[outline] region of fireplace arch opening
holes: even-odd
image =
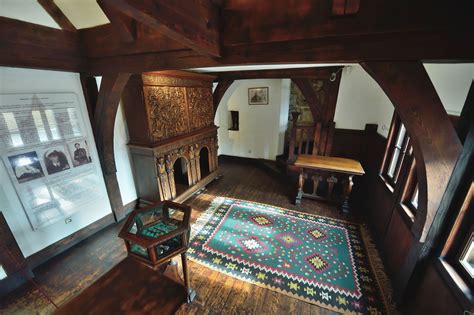
[[[182,157],[175,160],[173,167],[174,171],[174,178],[176,190],[176,195],[178,196],[184,192],[190,187],[189,182],[188,173],[187,162],[185,158]]]
[[[207,147],[202,147],[200,151],[199,163],[201,175],[201,178],[203,178],[210,174],[210,166],[209,155],[209,151]]]

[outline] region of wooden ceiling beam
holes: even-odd
[[[112,6],[124,14],[135,20],[192,49],[202,55],[216,57],[220,57],[220,48],[218,24],[218,8],[209,1],[203,0],[186,1],[150,0],[135,1],[129,0],[103,0],[102,3]]]
[[[84,72],[95,75],[99,75],[111,73],[122,72],[137,74],[145,72],[165,70],[178,70],[187,69],[200,66],[218,66],[219,64],[212,58],[200,55],[189,49],[184,50],[148,53],[118,56],[114,56],[103,58],[89,58],[87,66]]]
[[[333,0],[332,3],[333,3],[332,8],[332,15],[335,16],[343,16],[356,14],[359,10],[360,4],[360,0]]]
[[[76,32],[77,30],[75,27],[65,15],[61,10],[54,2],[53,0],[37,0],[38,2],[61,28],[63,30],[67,31]]]
[[[330,37],[367,35],[372,34],[381,34],[397,32],[426,31],[438,31],[472,29],[471,20],[472,5],[467,1],[454,5],[448,1],[440,1],[436,2],[425,0],[415,1],[391,1],[365,0],[358,5],[359,0],[305,1],[276,2],[272,0],[244,1],[239,0],[228,0],[222,9],[221,18],[224,22],[222,30],[222,46],[231,46],[300,40],[321,39]],[[342,3],[342,8],[337,10],[338,15],[343,15],[344,19],[333,15],[333,5]]]
[[[404,33],[386,35],[378,35],[335,38],[327,39],[298,41],[229,47],[223,50],[223,57],[219,59],[203,56],[188,49],[155,53],[153,52],[104,58],[96,58],[90,59],[87,71],[98,74],[119,71],[131,73],[138,73],[150,71],[186,69],[190,68],[235,65],[270,64],[309,63],[355,63],[365,61],[382,61],[386,60],[399,61],[419,61],[470,62],[474,61],[474,43],[465,40],[473,34],[465,33]]]
[[[21,67],[79,72],[84,66],[84,60],[80,53],[79,37],[77,33],[65,31],[12,19],[0,17],[0,66]]]
[[[172,40],[150,28],[141,24],[135,23],[135,31],[136,39],[133,44],[125,42],[118,33],[116,27],[112,24],[101,25],[93,28],[83,29],[79,31],[83,52],[88,57],[93,58],[97,58],[113,56],[128,55],[156,52],[190,49],[177,42]],[[129,18],[125,16],[123,18]]]
[[[260,70],[236,71],[212,72],[212,75],[218,76],[217,77],[216,81],[227,80],[257,79],[266,79],[297,78],[320,79],[328,79],[333,72],[337,72],[341,67],[335,67],[319,67],[297,68],[282,69]]]
[[[110,21],[115,31],[121,40],[126,43],[131,43],[135,42],[137,34],[136,33],[136,21],[129,17],[123,14],[112,6],[101,0],[96,1]]]
[[[474,42],[467,40],[473,36],[473,32],[468,30],[464,32],[405,32],[386,34],[376,34],[360,36],[345,36],[312,40],[303,40],[258,44],[252,44],[227,47],[223,48],[223,58],[218,61],[224,64],[232,65],[239,64],[284,63],[353,63],[366,60],[421,61],[443,60],[448,61],[469,62],[474,60]]]

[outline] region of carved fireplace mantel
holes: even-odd
[[[162,200],[182,201],[217,177],[218,173],[217,147],[217,128],[213,122],[212,82],[215,77],[182,71],[162,71],[133,76],[125,89],[123,96],[123,101],[129,132],[130,139],[129,146],[133,161],[138,192],[142,202],[152,202]]]

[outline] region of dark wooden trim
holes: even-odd
[[[93,235],[99,231],[112,224],[115,222],[113,213],[109,213],[109,214],[87,226],[77,231],[57,242],[45,248],[26,258],[26,260],[30,268],[33,269],[37,267],[52,258]]]
[[[299,68],[281,69],[259,70],[235,71],[213,72],[211,73],[216,76],[218,81],[227,80],[259,79],[272,79],[297,78],[314,79],[329,80],[331,74],[336,72],[343,67],[335,66],[337,67],[317,67]]]
[[[335,67],[331,70],[331,74],[335,72],[336,76],[335,81],[327,80],[325,82],[326,85],[329,85],[328,90],[325,110],[323,111],[325,112],[323,121],[328,124],[334,121],[336,105],[339,92],[340,83],[342,75],[342,71],[344,71],[344,67]]]
[[[138,207],[139,203],[138,199],[136,199],[126,204],[120,209],[116,211],[115,210],[116,221],[118,222],[122,220],[127,217],[129,213],[130,213]]]
[[[462,143],[464,143],[468,134],[470,126],[474,120],[474,80],[472,80],[470,88],[467,97],[457,124],[456,129],[459,137]]]
[[[98,91],[97,82],[94,76],[89,76],[82,73],[81,72],[80,77],[81,85],[83,92],[88,112],[89,118],[94,134],[96,133],[96,127],[94,121],[94,115],[96,108],[98,96]]]
[[[70,21],[56,4],[53,0],[37,0],[38,2],[53,19],[61,28],[63,30],[72,32],[76,32],[77,30],[73,24]]]
[[[228,89],[232,84],[235,81],[231,79],[224,79],[226,80],[219,81],[213,93],[213,98],[214,114],[216,113],[219,105],[223,97]]]
[[[130,74],[118,73],[120,74],[109,75],[103,76],[102,79],[95,111],[94,118],[96,134],[96,143],[101,163],[106,186],[110,202],[114,213],[120,210],[123,206],[120,190],[116,174],[116,170],[114,150],[114,131],[115,121],[120,100],[125,86],[129,80]]]

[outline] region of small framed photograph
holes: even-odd
[[[255,88],[249,88],[248,91],[248,99],[249,105],[268,105],[268,87],[257,87]]]

